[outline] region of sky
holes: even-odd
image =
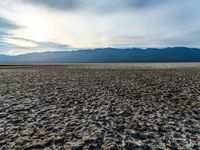
[[[49,51],[66,51],[78,49],[88,49],[108,47],[122,48],[131,47],[141,47],[139,48],[154,47],[158,48],[165,47],[171,47],[180,46],[200,48],[200,16],[200,0],[0,0],[0,54],[17,55],[27,53]]]

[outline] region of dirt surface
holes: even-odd
[[[120,67],[92,67],[74,65],[64,66],[0,66],[0,149],[66,149],[108,149],[106,150],[124,149],[200,149],[200,68],[158,69],[138,69],[124,66]]]

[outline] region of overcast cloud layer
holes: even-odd
[[[0,54],[8,54],[12,55],[32,52],[55,51],[79,49],[103,47],[166,47],[183,46],[200,48],[200,20],[199,16],[200,12],[200,0],[0,0]]]

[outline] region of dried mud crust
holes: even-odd
[[[47,66],[13,67],[6,66],[0,69],[0,149],[69,149],[106,149],[104,150],[118,149],[200,149],[200,70],[196,68],[186,69],[135,69],[117,68],[103,69],[103,67],[97,69],[78,66]]]

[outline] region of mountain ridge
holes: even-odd
[[[0,62],[1,64],[8,63],[108,63],[131,62],[200,62],[200,49],[198,48],[178,47],[156,48],[115,48],[110,47],[106,48],[103,48],[89,49],[69,51],[56,51],[50,52],[50,51],[39,53],[31,53],[18,55],[14,56],[6,55],[0,55]]]

